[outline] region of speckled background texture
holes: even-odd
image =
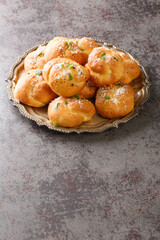
[[[160,111],[159,107],[160,95],[160,58],[159,54],[160,48],[160,2],[155,0],[114,0],[93,1],[73,0],[60,1],[54,0],[47,1],[37,0],[0,0],[0,50],[1,54],[0,61],[0,137],[0,240],[160,240],[160,155],[159,151],[160,129]],[[120,125],[118,129],[110,129],[100,134],[64,134],[48,130],[47,128],[38,126],[33,122],[23,117],[8,99],[5,80],[9,76],[9,71],[14,62],[28,49],[50,39],[56,36],[63,36],[76,37],[87,36],[113,43],[118,46],[132,53],[146,68],[152,84],[150,98],[136,117],[127,123]]]

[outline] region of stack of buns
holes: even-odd
[[[64,37],[56,37],[49,42],[46,46],[41,46],[27,55],[24,61],[24,66],[25,72],[19,79],[15,87],[15,96],[20,102],[33,107],[42,107],[48,104],[48,116],[50,121],[54,126],[67,127],[74,127],[79,125],[83,122],[90,121],[96,112],[102,116],[109,119],[123,117],[133,110],[134,106],[134,92],[129,83],[140,75],[140,70],[139,66],[135,60],[125,53],[105,47],[99,47],[95,41],[89,38],[85,37],[81,39],[68,39]],[[95,97],[95,106],[89,99]]]

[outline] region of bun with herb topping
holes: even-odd
[[[41,107],[47,104],[56,97],[56,94],[55,94],[44,80],[41,73],[42,73],[42,71],[38,69],[34,70],[31,70],[26,73],[23,74],[18,81],[15,88],[15,97],[21,102],[27,105],[34,107]]]
[[[61,96],[68,97],[72,96],[80,92],[80,91],[84,86],[86,81],[89,79],[90,75],[89,70],[76,62],[65,58],[55,58],[45,64],[43,71],[43,76],[45,80],[49,85],[53,91],[57,94]]]
[[[84,98],[89,99],[89,98],[93,98],[95,96],[96,90],[98,88],[91,86],[91,84],[87,81],[84,86],[82,90],[79,92],[79,94],[84,96]]]
[[[126,53],[122,52],[118,52],[121,56],[123,58],[124,64],[124,74],[121,80],[122,81],[126,83],[129,83],[134,79],[138,78],[140,74],[140,68],[137,62],[128,55]]]
[[[95,108],[93,104],[89,101],[83,98],[83,96],[77,95],[70,98],[59,97],[51,102],[49,105],[48,110],[48,114],[51,124],[54,124],[55,126],[66,127],[74,127],[79,125],[83,122],[85,122],[91,120],[91,119],[95,113]]]
[[[24,65],[25,71],[28,71],[34,69],[43,69],[44,66],[46,62],[45,61],[44,56],[45,48],[47,47],[43,46],[39,46],[38,49],[28,54],[24,61]]]
[[[75,40],[68,39],[63,37],[57,37],[50,41],[46,47],[46,49],[44,57],[46,62],[47,62],[55,58],[67,58],[75,61],[80,64],[85,64],[84,54],[82,50],[78,47],[78,45]]]
[[[83,51],[84,57],[84,64],[86,64],[87,63],[89,54],[91,53],[94,48],[98,47],[98,45],[94,40],[90,38],[85,37],[81,39],[77,39],[76,41],[78,45],[80,50]]]
[[[114,84],[99,88],[96,95],[96,99],[95,104],[97,112],[102,116],[108,118],[112,119],[113,118],[117,118],[122,117],[126,115],[130,112],[131,112],[134,107],[134,92],[130,85],[128,84],[123,83],[118,82],[120,83],[114,83]]]
[[[89,56],[88,60],[88,64],[86,64],[86,66],[90,71],[91,78],[90,79],[91,84],[95,85],[93,86],[100,87],[106,85],[111,84],[121,79],[124,73],[124,68],[123,59],[118,52],[112,49],[109,49],[105,47],[97,47],[99,48],[94,48],[93,50]]]

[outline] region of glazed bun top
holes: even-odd
[[[95,108],[93,104],[89,101],[83,98],[84,97],[80,95],[76,95],[70,98],[59,97],[51,102],[49,105],[48,111],[48,115],[51,122],[53,124],[56,126],[69,127],[73,127],[77,126],[83,122],[89,121],[93,116],[95,113]]]
[[[94,48],[98,47],[98,45],[94,40],[90,38],[85,37],[80,39],[79,38],[78,44],[83,50],[89,54],[91,53]]]
[[[122,52],[118,52],[121,56],[123,58],[124,64],[124,75],[121,80],[122,81],[126,83],[130,83],[132,80],[137,78],[138,76],[139,78],[140,72],[140,68],[137,62],[128,55],[126,53]]]
[[[45,61],[44,56],[45,48],[47,47],[43,46],[39,46],[38,49],[28,54],[24,61],[24,67],[26,72],[30,70],[37,69],[37,68],[39,69],[43,69],[44,66],[46,62]]]
[[[43,71],[43,75],[45,80],[49,85],[54,92],[61,96],[68,97],[72,96],[78,93],[84,86],[86,81],[89,79],[90,75],[89,70],[76,62],[69,59],[63,58],[55,58],[57,59],[53,59],[47,63],[44,67]]]
[[[85,37],[76,41],[77,42],[79,47],[83,52],[85,60],[83,61],[85,61],[84,64],[88,62],[88,58],[89,54],[93,51],[94,48],[98,47],[98,45],[94,40],[90,38]]]
[[[18,81],[15,88],[15,96],[18,100],[27,105],[35,107],[41,107],[47,104],[56,97],[56,94],[55,94],[44,80],[41,73],[42,71],[38,69],[34,70],[31,70],[26,73],[23,74]]]
[[[105,86],[98,89],[96,96],[96,103],[95,101],[96,108],[98,113],[104,117],[111,118],[116,118],[124,116],[130,112],[133,109],[134,105],[134,92],[130,85],[128,84],[118,82],[111,85]]]
[[[83,51],[78,47],[78,45],[75,40],[69,39],[62,37],[57,37],[50,41],[46,47],[46,49],[44,57],[46,62],[47,62],[55,58],[67,58],[75,61],[78,63],[83,65],[85,63]]]
[[[89,56],[88,60],[88,64],[86,65],[89,69],[91,73],[91,83],[96,86],[98,87],[113,83],[120,80],[124,74],[124,68],[123,59],[118,53],[118,52],[112,49],[109,49],[105,47],[97,47],[99,48],[94,48],[90,55]]]

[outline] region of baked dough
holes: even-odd
[[[97,48],[94,48],[93,50],[89,56],[88,60],[88,64],[86,64],[86,66],[90,71],[91,78],[90,79],[91,82],[94,86],[99,87],[106,85],[111,84],[120,80],[124,74],[124,66],[123,59],[118,52],[112,49],[109,49],[105,47],[101,47]]]
[[[122,81],[126,83],[129,83],[134,79],[138,78],[140,74],[140,68],[137,62],[130,57],[130,56],[123,52],[118,52],[121,56],[123,58],[124,64],[124,74],[120,81]]]
[[[15,87],[15,97],[21,102],[27,105],[34,107],[41,107],[47,104],[57,96],[51,89],[48,85],[44,80],[41,73],[41,70],[37,69],[35,70],[31,70],[26,73],[23,74],[18,81]]]
[[[112,119],[113,118],[117,118],[122,117],[126,115],[130,112],[131,112],[134,107],[134,92],[130,85],[128,84],[117,82],[119,83],[114,83],[114,84],[99,88],[96,95],[96,99],[95,104],[97,112],[102,116],[108,118]]]
[[[50,122],[56,126],[65,127],[75,127],[79,125],[83,122],[89,121],[92,118],[96,111],[103,117],[111,119],[123,117],[132,111],[134,107],[134,92],[129,83],[140,75],[140,68],[136,60],[132,59],[128,54],[117,50],[115,48],[111,49],[104,46],[98,48],[98,44],[92,39],[87,37],[70,39],[63,37],[55,37],[45,46],[39,46],[37,50],[33,51],[27,55],[24,61],[24,66],[25,72],[16,83],[17,79],[15,79],[15,84],[14,95],[20,102],[33,107],[42,107],[49,103],[48,114]],[[87,99],[95,97],[95,106]]]
[[[76,62],[69,59],[63,58],[55,58],[45,64],[43,71],[43,76],[45,80],[49,85],[54,92],[61,96],[68,97],[72,96],[80,92],[80,91],[84,86],[86,81],[89,79],[90,75],[89,70]]]
[[[98,47],[98,45],[94,40],[90,38],[84,37],[85,38],[77,39],[76,42],[77,42],[79,47],[81,51],[83,51],[84,56],[84,60],[83,64],[86,64],[88,61],[88,57],[90,53],[91,53],[94,48]]]
[[[44,56],[45,48],[47,47],[43,46],[39,46],[38,49],[32,52],[27,55],[24,61],[24,68],[26,72],[33,69],[43,69],[44,66],[46,62],[45,61]]]
[[[54,124],[55,126],[66,127],[74,127],[79,125],[83,122],[85,122],[91,120],[91,119],[95,113],[95,108],[93,104],[89,101],[85,99],[81,95],[77,95],[75,96],[70,98],[60,97],[57,98],[50,103],[48,109],[48,114],[51,124]]]
[[[82,96],[87,99],[92,98],[95,96],[96,90],[98,88],[91,86],[91,84],[87,81],[84,86],[83,88],[79,93],[80,95],[84,95]]]
[[[46,62],[47,62],[55,58],[59,58],[57,57],[63,58],[67,58],[75,61],[78,63],[83,65],[85,62],[85,57],[83,52],[78,46],[78,45],[75,40],[69,39],[62,37],[57,37],[50,41],[46,47],[46,49],[44,57]]]

